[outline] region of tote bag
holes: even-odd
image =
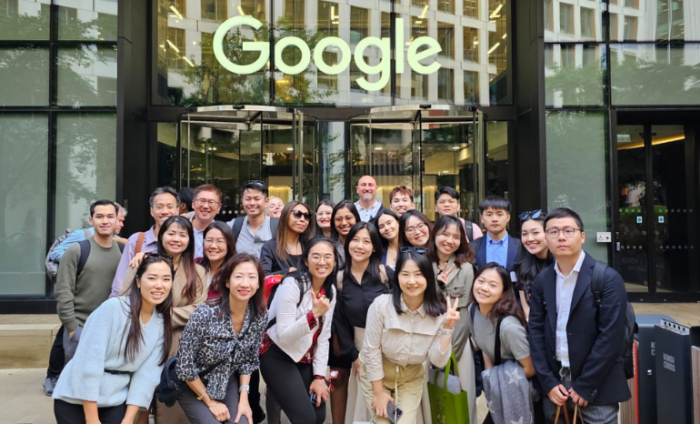
[[[435,372],[433,378],[428,383],[428,390],[430,402],[432,422],[434,424],[469,424],[470,420],[468,400],[466,391],[462,390],[457,394],[451,392],[448,387],[453,385],[448,383],[451,367],[454,366],[457,377],[460,377],[454,352],[452,352],[444,372]],[[442,388],[437,384],[441,376],[443,380]]]

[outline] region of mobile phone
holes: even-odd
[[[314,391],[314,393],[311,393],[310,398],[311,403],[315,406],[314,407],[316,406],[317,395]],[[329,380],[325,380],[326,384],[329,386],[330,386],[330,382]],[[322,406],[325,401],[322,400],[321,403]]]
[[[399,408],[392,402],[388,402],[387,407],[387,413],[389,421],[393,424],[395,424],[399,420],[403,413],[403,411]]]

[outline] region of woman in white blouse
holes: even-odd
[[[446,298],[447,308],[439,299],[436,288],[433,267],[423,248],[403,247],[400,252],[392,285],[392,293],[379,296],[369,308],[364,342],[360,359],[360,377],[367,406],[372,412],[374,423],[380,424],[390,423],[387,419],[389,412],[396,413],[396,409],[401,410],[401,423],[415,423],[423,391],[424,364],[427,357],[437,367],[444,367],[450,357],[451,333],[459,319],[458,302],[451,303],[450,298]],[[393,410],[387,405],[391,402],[397,407]],[[393,422],[397,422],[398,416],[393,415]]]

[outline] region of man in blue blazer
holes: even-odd
[[[506,229],[507,225],[510,220],[511,205],[509,201],[504,198],[497,196],[488,196],[480,202],[479,207],[481,221],[487,230],[485,237],[479,238],[470,243],[470,247],[475,254],[475,265],[478,269],[485,264],[491,262],[495,262],[506,268],[509,272],[513,272],[518,253],[520,241],[510,236]]]
[[[545,221],[545,230],[548,248],[555,258],[555,263],[544,269],[535,279],[532,290],[529,320],[530,348],[538,379],[544,393],[544,411],[547,422],[553,422],[558,406],[566,404],[571,417],[574,411],[574,404],[579,405],[586,424],[614,424],[618,422],[619,403],[631,398],[621,360],[623,346],[627,297],[623,280],[615,270],[609,267],[605,271],[601,304],[596,306],[591,286],[593,271],[596,261],[582,250],[585,239],[584,227],[579,215],[570,209],[561,208],[550,211]]]

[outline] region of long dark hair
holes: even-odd
[[[328,206],[332,209],[335,208],[335,203],[327,199],[324,199],[319,202],[316,208],[314,215],[315,219],[317,219],[318,213],[319,208],[322,206]],[[319,226],[317,222],[316,223],[316,235],[314,236],[324,236],[322,228]],[[333,211],[332,213],[330,222],[331,230],[331,232],[334,226],[333,219]]]
[[[346,275],[350,273],[352,268],[352,257],[349,251],[349,245],[352,240],[360,230],[365,229],[368,231],[373,247],[373,252],[371,253],[367,270],[370,272],[372,282],[381,282],[381,276],[379,267],[381,263],[383,252],[379,234],[374,224],[360,221],[353,226],[347,236],[344,248],[345,252],[345,262],[344,266]]]
[[[157,263],[164,263],[168,265],[171,273],[171,281],[174,280],[174,274],[172,262],[168,257],[157,254],[146,254],[143,259],[137,270],[136,275],[127,291],[130,305],[126,325],[128,329],[125,334],[126,338],[124,345],[124,356],[127,361],[133,362],[138,355],[143,341],[143,335],[140,317],[142,305],[142,296],[138,286],[142,277],[150,265]],[[163,316],[164,324],[164,339],[162,356],[159,365],[164,365],[169,358],[172,341],[172,305],[172,288],[163,302],[156,306],[156,311]]]
[[[230,288],[226,287],[226,283],[230,280],[231,276],[235,270],[240,264],[248,262],[252,263],[255,267],[258,274],[258,288],[253,296],[248,303],[251,308],[252,314],[256,317],[262,317],[265,313],[267,309],[265,304],[263,292],[264,286],[264,272],[259,260],[250,254],[244,253],[239,253],[228,259],[217,272],[212,280],[212,287],[217,293],[221,293],[220,297],[211,300],[208,304],[219,307],[218,317],[221,318],[225,314],[230,314],[230,301],[229,296],[230,292]]]
[[[221,221],[214,221],[204,230],[202,236],[203,240],[206,239],[208,232],[214,229],[218,230],[222,233],[227,245],[227,252],[223,260],[222,264],[227,261],[236,254],[234,236],[231,228],[225,223]],[[199,264],[203,266],[208,272],[211,268],[211,263],[206,255],[206,251],[204,251],[204,257],[200,260]]]
[[[451,226],[456,226],[459,232],[460,244],[459,248],[453,253],[455,256],[455,265],[459,267],[463,264],[468,262],[471,263],[474,259],[474,254],[469,245],[464,227],[461,221],[456,216],[448,215],[444,215],[437,220],[431,233],[431,238],[427,248],[428,255],[431,261],[435,263],[439,262],[437,245],[436,244],[436,236],[445,229]]]
[[[423,305],[426,313],[431,316],[436,317],[446,312],[446,305],[441,302],[437,292],[436,278],[434,273],[432,264],[428,256],[413,249],[403,252],[401,250],[397,260],[394,276],[391,283],[393,303],[398,314],[402,314],[401,303],[402,292],[399,281],[399,277],[404,265],[408,261],[414,261],[417,265],[427,283],[424,295]]]
[[[169,254],[166,250],[163,244],[163,237],[171,225],[176,225],[187,230],[189,239],[187,247],[181,255],[179,266],[184,270],[187,282],[182,289],[181,296],[192,301],[197,298],[197,291],[199,287],[203,288],[204,284],[201,280],[197,271],[194,259],[195,253],[195,242],[193,228],[189,220],[181,216],[172,216],[166,220],[160,229],[158,236],[158,252],[161,254]]]
[[[376,228],[379,229],[379,220],[383,215],[387,215],[395,219],[397,223],[400,227],[400,217],[394,211],[385,208],[381,208],[377,214],[371,222],[375,225]],[[380,234],[380,237],[384,251],[386,251],[390,242],[387,240]],[[400,242],[400,229],[398,235],[397,233],[397,237],[399,237],[399,244]]]
[[[502,266],[495,262],[489,262],[481,267],[475,276],[471,291],[469,295],[468,306],[474,303],[478,304],[474,295],[477,279],[487,270],[495,270],[498,274],[503,286],[503,293],[501,298],[494,305],[487,317],[495,322],[499,317],[512,316],[516,318],[521,322],[523,326],[527,328],[527,321],[523,311],[516,301],[515,291],[508,271]]]
[[[518,260],[514,265],[514,272],[516,272],[518,288],[527,294],[535,278],[541,270],[553,262],[553,254],[548,249],[547,257],[543,260],[534,255],[529,252],[523,242],[518,245]],[[529,214],[525,219],[521,221],[521,225],[530,220],[541,223],[543,234],[545,231],[545,224],[546,214],[542,213],[536,218],[532,218]]]
[[[336,205],[333,210],[331,217],[331,239],[334,241],[340,241],[340,237],[339,233],[336,228],[335,222],[335,218],[338,212],[342,209],[346,208],[352,213],[356,220],[356,223],[361,221],[359,214],[353,202],[349,200],[343,200]]]
[[[316,245],[322,243],[328,243],[332,248],[335,265],[332,272],[327,276],[324,282],[323,287],[325,294],[329,301],[333,298],[332,288],[335,284],[336,280],[336,275],[338,260],[337,250],[336,250],[334,241],[326,237],[315,237],[309,241],[303,251],[303,259],[300,263],[297,271],[287,274],[298,280],[301,280],[309,283],[308,291],[312,288],[310,271],[307,264],[309,259],[309,251]],[[301,293],[302,296],[305,293]]]
[[[408,221],[411,217],[415,217],[424,223],[428,227],[429,231],[429,238],[431,235],[433,226],[429,219],[425,215],[420,212],[416,210],[409,210],[402,215],[399,221],[399,246],[412,246],[405,235],[405,231]],[[430,244],[430,238],[427,243]]]
[[[289,254],[286,249],[290,231],[288,221],[291,214],[292,210],[298,206],[303,206],[309,212],[310,216],[307,227],[302,234],[299,234],[299,242],[301,245],[303,250],[310,237],[314,232],[314,220],[307,205],[297,201],[291,201],[284,207],[279,219],[280,224],[275,236],[277,243],[276,255],[283,264],[288,264],[288,258]]]

